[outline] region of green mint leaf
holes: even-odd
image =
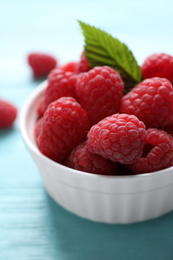
[[[85,39],[85,55],[88,60],[91,67],[107,65],[117,70],[120,74],[125,83],[125,92],[128,92],[134,85],[142,80],[141,69],[132,53],[126,45],[118,40],[119,39],[113,37],[107,33],[101,30],[80,21],[78,21],[83,32]]]

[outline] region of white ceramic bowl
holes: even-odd
[[[20,127],[23,138],[30,151],[32,156],[36,163],[41,174],[47,191],[54,200],[66,209],[76,214],[77,215],[93,221],[109,223],[129,223],[147,220],[153,218],[160,216],[173,210],[173,166],[164,170],[152,173],[142,174],[131,176],[104,176],[77,171],[64,166],[53,161],[41,154],[36,145],[33,132],[35,122],[37,117],[36,113],[38,102],[42,95],[48,83],[44,82],[32,92],[26,101],[21,111],[20,118]]]

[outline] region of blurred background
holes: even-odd
[[[146,1],[126,0],[116,1],[118,0],[99,1],[95,0],[81,1],[77,0],[71,1],[49,0],[51,1],[41,0],[33,0],[27,1],[23,0],[8,0],[6,1],[0,0],[0,35],[1,39],[0,44],[0,78],[6,82],[11,79],[12,81],[23,78],[30,79],[30,74],[26,62],[26,55],[32,51],[40,51],[52,53],[58,58],[60,63],[78,59],[83,48],[83,37],[77,21],[80,20],[100,28],[104,30],[126,43],[133,52],[140,65],[149,53],[164,51],[171,54],[172,50],[172,10],[173,4],[171,0],[167,0],[163,2],[147,0]]]
[[[69,61],[78,61],[84,46],[84,39],[77,20],[80,20],[103,30],[127,44],[140,65],[149,54],[163,52],[173,55],[173,35],[172,31],[173,21],[173,2],[169,0],[162,1],[112,0],[63,1],[57,0],[32,0],[28,1],[22,0],[0,0],[0,97],[10,101],[18,107],[18,117],[13,128],[0,131],[0,259],[4,260],[9,259],[44,259],[48,260],[61,259],[97,259],[116,259],[120,260],[133,259],[153,259],[162,260],[173,259],[173,214],[171,213],[158,219],[131,225],[109,225],[98,223],[93,223],[75,216],[54,203],[44,190],[42,180],[32,159],[22,140],[19,129],[19,117],[21,108],[29,94],[38,86],[40,82],[33,80],[31,70],[27,63],[27,57],[29,53],[37,51],[52,54],[58,59],[59,64],[64,64]]]

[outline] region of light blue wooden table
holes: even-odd
[[[70,260],[92,260],[96,259],[105,260],[109,259],[126,260],[133,259],[148,260],[173,260],[173,212],[154,220],[130,225],[111,225],[91,222],[78,217],[68,212],[55,203],[47,194],[44,188],[42,180],[36,166],[22,140],[17,119],[13,128],[6,131],[0,131],[0,260]],[[148,54],[155,52],[166,52],[173,55],[173,35],[172,31],[173,21],[172,11],[173,7],[172,1],[165,0],[162,4],[158,1],[109,1],[55,1],[51,0],[45,1],[0,0],[0,96],[13,102],[20,109],[28,96],[40,83],[32,80],[31,72],[26,62],[27,54],[32,51],[40,51],[49,52],[55,55],[61,63],[73,60],[78,60],[83,48],[83,37],[76,20],[78,19],[105,30],[126,43],[134,53],[137,60],[140,64]]]

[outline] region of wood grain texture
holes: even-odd
[[[112,225],[92,222],[78,217],[68,212],[54,202],[47,194],[43,186],[42,180],[24,182],[6,181],[0,184],[0,259],[20,259],[24,260],[37,259],[47,259],[51,260],[60,259],[87,259],[96,259],[96,254],[101,260],[108,259],[115,259],[115,254],[118,259],[133,259],[135,255],[137,259],[172,259],[173,249],[172,251],[173,239],[172,233],[173,229],[173,213],[168,214],[161,218],[141,223],[130,225]]]
[[[71,214],[55,203],[47,194],[44,188],[43,183],[35,164],[21,138],[18,119],[12,129],[0,131],[0,260],[134,260],[173,260],[173,212],[155,220],[129,225],[113,225],[91,222]],[[0,96],[16,104],[19,110],[19,118],[21,108],[27,97],[37,86],[41,82],[33,80],[31,72],[26,61],[27,54],[31,51],[36,50],[46,51],[56,55],[62,63],[73,60],[78,60],[83,49],[83,38],[76,21],[78,19],[92,24],[105,30],[126,43],[134,53],[140,64],[149,53],[165,51],[173,55],[172,44],[173,40],[172,27],[173,18],[172,14],[173,2],[166,0],[162,3],[154,0],[138,1],[89,0],[84,2],[77,0],[72,1],[38,0],[24,1],[0,0]]]

